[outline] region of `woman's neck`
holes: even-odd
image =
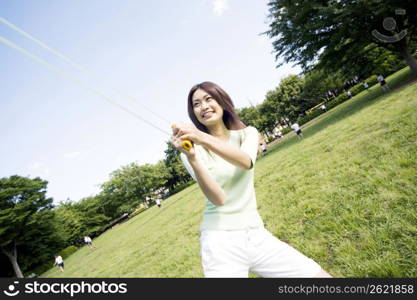
[[[229,138],[229,130],[228,130],[223,122],[219,122],[221,123],[212,126],[208,128],[209,133],[214,136],[223,140],[228,140]]]

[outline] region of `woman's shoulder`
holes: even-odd
[[[237,130],[232,130],[232,139],[237,140],[241,141],[239,142],[241,143],[245,140],[258,140],[259,134],[258,130],[255,127],[251,126],[250,126],[245,127],[245,128]]]
[[[242,130],[246,130],[248,132],[254,132],[258,133],[258,131],[255,127],[251,126],[248,126]]]
[[[241,133],[242,132],[248,133],[249,132],[258,132],[258,131],[255,127],[251,126],[246,126],[246,127],[241,129],[235,130],[231,130],[231,132]]]
[[[244,128],[243,129],[237,130],[237,132],[242,133],[246,136],[247,135],[253,135],[258,134],[258,130],[254,127],[252,126],[248,126]]]

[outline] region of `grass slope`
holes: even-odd
[[[268,229],[278,237],[314,259],[333,275],[343,277],[417,277],[417,162],[416,140],[417,136],[417,83],[383,95],[377,85],[369,92],[365,91],[321,116],[304,127],[304,140],[291,135],[270,149],[267,154],[258,160],[255,173],[255,184],[259,210]],[[193,185],[165,201],[162,210],[155,206],[123,224],[117,226],[95,239],[96,249],[84,247],[66,259],[64,274],[54,267],[41,277],[203,277],[199,254],[199,226],[203,210],[203,196],[197,185]],[[391,78],[393,82],[399,78],[400,74]]]

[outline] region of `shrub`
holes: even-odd
[[[52,267],[53,267],[54,260],[52,257],[51,261],[47,262],[44,263],[32,269],[27,272],[25,272],[24,276],[29,278],[33,278],[38,276],[38,275],[43,273],[47,271]]]
[[[49,270],[49,269],[53,267],[54,259],[54,257],[51,257],[51,260],[43,263],[32,269],[25,272],[25,276],[29,278],[33,278],[39,276],[37,275],[42,274]],[[77,246],[71,245],[59,252],[59,255],[64,259],[66,258],[78,250]]]
[[[307,115],[303,117],[298,120],[298,123],[300,126],[306,123],[320,115],[325,112],[321,109],[319,108],[317,109],[316,109]]]
[[[175,187],[174,189],[170,190],[169,195],[173,195],[181,191],[189,186],[190,186],[196,182],[193,180],[189,180],[188,182],[181,184]]]
[[[266,143],[269,143],[275,140],[274,137],[270,136],[267,136],[265,140]]]
[[[65,250],[60,251],[60,254],[62,257],[64,259],[68,257],[72,254],[78,250],[78,248],[76,246],[72,245],[64,249]]]
[[[283,136],[284,135],[290,132],[291,132],[292,129],[289,127],[284,128],[281,132]]]
[[[358,94],[361,92],[365,89],[363,83],[362,82],[358,84],[357,84],[350,89],[351,92],[353,96],[357,95]]]
[[[130,218],[134,217],[147,209],[146,208],[145,206],[141,206],[137,208],[129,215],[129,219]]]
[[[328,109],[330,109],[344,102],[350,98],[345,94],[347,93],[343,93],[339,95],[339,96],[332,100],[328,102],[327,103],[326,105]]]
[[[375,75],[373,75],[371,76],[365,80],[368,84],[370,87],[375,84],[378,83],[377,76]]]

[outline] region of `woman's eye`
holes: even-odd
[[[194,103],[193,106],[195,107],[197,107],[201,104],[199,103]]]

